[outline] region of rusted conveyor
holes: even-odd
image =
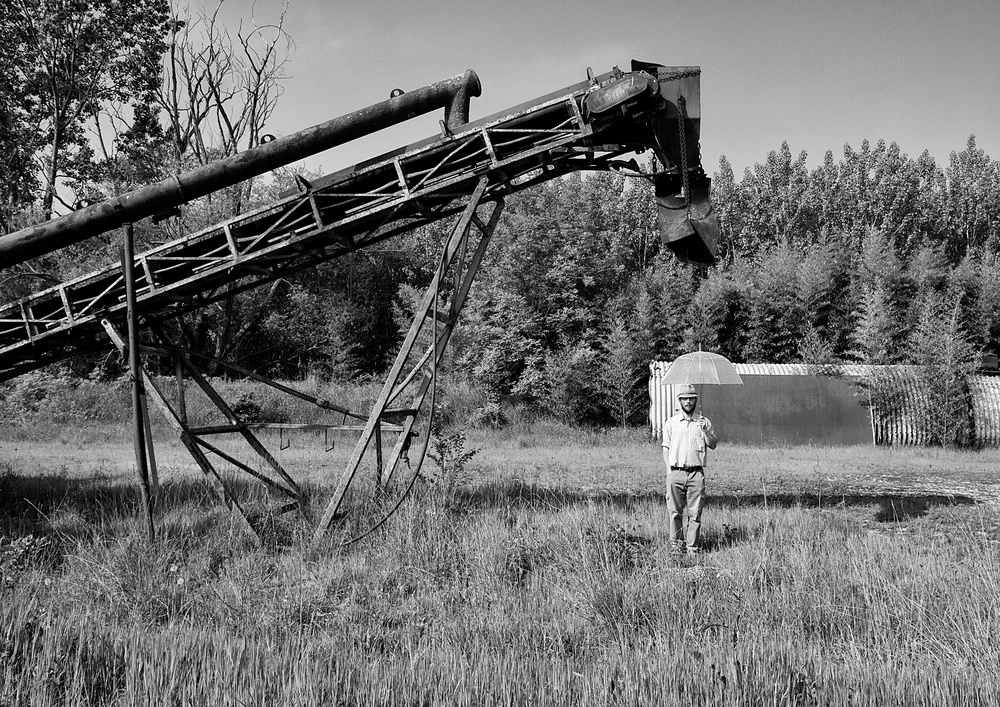
[[[436,372],[500,216],[505,196],[576,170],[639,169],[628,154],[652,149],[658,169],[644,176],[654,181],[663,243],[684,261],[712,262],[717,231],[700,158],[699,70],[695,67],[669,67],[633,62],[631,72],[611,71],[512,109],[469,123],[469,98],[480,94],[479,79],[472,71],[405,95],[395,91],[387,101],[51,221],[0,238],[0,269],[122,226],[122,262],[0,307],[0,382],[76,354],[114,348],[129,359],[133,397],[133,436],[150,538],[154,538],[158,485],[146,399],[158,407],[224,502],[257,534],[262,518],[304,505],[300,486],[254,434],[254,425],[238,415],[194,364],[197,353],[176,347],[161,323],[361,248],[451,216],[454,225],[442,244],[440,264],[370,411],[353,411],[220,361],[229,368],[344,417],[341,424],[324,425],[328,432],[358,431],[358,440],[315,529],[318,540],[339,516],[352,481],[373,452],[374,488],[387,489],[414,436],[421,438],[421,450],[411,470],[411,486],[426,452],[433,413]],[[438,107],[445,110],[439,135],[309,183],[298,177],[296,192],[269,206],[134,256],[132,225],[145,218],[162,218],[184,202]],[[270,489],[264,510],[252,508],[212,458],[257,479]],[[187,418],[185,389],[189,384],[200,388],[226,422],[205,424]],[[175,360],[176,395],[169,395],[142,365],[142,355],[171,355]],[[219,435],[236,435],[259,460],[255,466],[210,440]],[[348,416],[364,425],[347,425]]]
[[[700,126],[698,69],[634,63],[632,72],[610,72],[475,122],[457,123],[452,112],[439,135],[309,183],[300,178],[297,192],[269,206],[136,255],[137,313],[143,325],[154,325],[325,261],[463,211],[465,199],[485,180],[485,203],[575,170],[613,169],[627,153],[653,149],[663,172],[656,177],[665,242],[683,258],[709,261],[714,244],[714,229],[698,147]],[[0,307],[0,382],[70,356],[112,347],[101,320],[123,327],[127,316],[122,268],[116,264]],[[79,213],[64,218],[68,221],[43,232],[0,237],[0,268],[154,213],[123,210],[122,201],[90,207],[96,218]],[[226,173],[217,167],[195,194],[185,174],[176,178],[175,204],[211,190]],[[307,149],[300,146],[286,161],[300,160]],[[173,206],[163,201],[154,203],[156,210]]]

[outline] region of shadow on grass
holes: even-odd
[[[925,515],[932,506],[966,506],[976,504],[975,498],[961,495],[860,492],[851,494],[785,493],[762,495],[735,494],[722,490],[708,493],[708,507],[720,508],[761,507],[795,508],[828,508],[848,506],[879,506],[875,519],[880,522],[894,522],[907,520]],[[665,504],[665,494],[656,492],[624,493],[620,492],[582,493],[566,489],[556,489],[518,482],[485,485],[460,492],[459,500],[472,506],[499,507],[562,508],[595,502],[607,504],[627,511],[644,504]]]
[[[787,493],[748,495],[722,491],[709,494],[707,509],[768,508],[818,508],[877,507],[874,520],[881,523],[898,523],[925,516],[934,506],[949,507],[975,505],[976,499],[964,495],[886,493],[868,492],[845,494]],[[461,501],[472,506],[543,509],[548,508],[556,510],[593,503],[603,503],[628,512],[640,505],[653,504],[667,506],[663,493],[581,493],[563,489],[555,489],[515,482],[489,485],[468,490],[459,497]],[[705,529],[702,536],[702,547],[707,553],[752,540],[756,532],[749,527],[724,525],[720,531]]]
[[[24,476],[13,473],[2,473],[0,477],[0,535],[15,537],[30,534],[37,536],[61,535],[74,537],[91,534],[98,528],[105,529],[136,521],[143,517],[142,497],[138,482],[100,477],[74,479],[63,476]],[[206,478],[161,483],[158,501],[158,523],[168,536],[180,532],[199,534],[211,531],[217,520],[211,517],[221,512],[223,516],[229,513],[212,484]],[[228,490],[251,514],[261,516],[266,508],[278,499],[288,500],[284,495],[269,493],[264,485],[254,480],[236,477],[225,480]],[[314,489],[304,488],[303,495],[307,501]]]
[[[953,507],[974,505],[977,501],[970,496],[920,493],[908,494],[896,492],[890,493],[873,492],[867,493],[835,494],[796,493],[790,494],[746,495],[712,494],[710,502],[716,506],[734,508],[751,506],[789,508],[793,507],[824,508],[867,506],[878,506],[875,521],[885,523],[900,522],[924,516],[935,506]]]
[[[94,529],[138,521],[142,516],[141,496],[137,482],[100,477],[79,480],[58,476],[23,476],[13,473],[0,473],[0,535],[75,536],[91,534]],[[757,495],[733,494],[723,490],[709,495],[709,511],[714,508],[772,507],[780,508],[811,507],[878,506],[874,520],[885,523],[902,522],[925,515],[934,506],[969,506],[976,501],[967,496],[889,493],[822,494],[796,493]],[[666,505],[662,492],[625,493],[621,492],[587,493],[514,481],[488,484],[458,490],[454,504],[469,511],[492,508],[528,508],[534,510],[556,510],[602,503],[629,512],[642,505]],[[165,535],[210,533],[219,516],[228,514],[207,479],[162,483],[159,506],[166,520]],[[257,481],[235,477],[227,481],[233,494],[253,512],[267,506],[268,491]],[[305,485],[303,489],[305,516],[299,519],[312,526],[331,491],[326,487]],[[363,526],[366,514],[382,515],[382,507],[371,510],[361,494],[351,494],[346,504],[350,509],[362,508],[361,513],[347,513]],[[741,542],[739,528],[728,528],[713,547]]]

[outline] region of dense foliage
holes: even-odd
[[[720,261],[712,269],[680,265],[660,250],[654,230],[655,205],[648,184],[609,174],[544,184],[525,197],[513,200],[469,311],[461,359],[472,378],[501,396],[520,397],[576,419],[628,419],[621,404],[623,383],[639,381],[650,358],[668,359],[697,347],[721,352],[735,362],[805,363],[822,364],[835,362],[945,364],[951,373],[972,369],[981,353],[1000,351],[1000,168],[970,138],[964,150],[952,154],[949,166],[941,170],[927,153],[913,161],[892,145],[863,143],[859,152],[847,146],[839,162],[828,152],[821,166],[808,169],[804,153],[793,159],[787,143],[737,180],[724,157],[716,175],[713,195],[721,226]]]

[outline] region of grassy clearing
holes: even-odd
[[[276,519],[263,548],[248,542],[171,442],[159,445],[165,496],[160,543],[150,548],[143,539],[126,428],[64,429],[59,437],[7,430],[0,445],[0,563],[0,704],[649,704],[672,703],[754,705],[996,704],[1000,698],[1000,647],[994,637],[1000,621],[1000,514],[990,499],[997,454],[934,450],[721,448],[708,477],[712,496],[703,527],[709,552],[693,559],[669,556],[658,449],[638,433],[586,432],[538,422],[497,436],[470,432],[475,479],[452,500],[424,485],[380,532],[345,549],[338,542],[378,520],[384,507],[363,504],[326,545],[309,545],[310,519],[288,515]],[[321,441],[303,433],[281,454],[295,477],[304,481],[319,511],[349,448],[325,454]]]

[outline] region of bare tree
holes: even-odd
[[[163,81],[156,99],[166,123],[168,149],[175,173],[224,158],[259,145],[264,140],[266,126],[283,91],[286,66],[294,45],[284,26],[289,0],[282,1],[273,20],[265,21],[254,13],[233,31],[226,27],[221,16],[225,0],[219,0],[213,9],[194,14],[189,7],[173,6],[163,67]],[[200,310],[193,321],[183,325],[180,333],[190,346],[220,359],[233,352],[274,300],[279,288],[272,287],[263,295],[229,297],[217,307]],[[174,226],[174,237],[242,213],[257,195],[260,179],[252,179],[200,199],[185,208]]]
[[[201,165],[256,146],[264,139],[266,125],[283,90],[282,84],[293,43],[284,27],[289,0],[284,0],[274,21],[264,22],[254,14],[232,33],[223,25],[220,15],[225,0],[220,0],[214,9],[193,16],[190,9],[173,7],[167,51],[164,56],[164,80],[157,100],[165,115],[176,170]],[[207,217],[212,220],[233,216],[241,212],[253,196],[254,180],[225,191],[224,204],[217,204],[209,197]]]

